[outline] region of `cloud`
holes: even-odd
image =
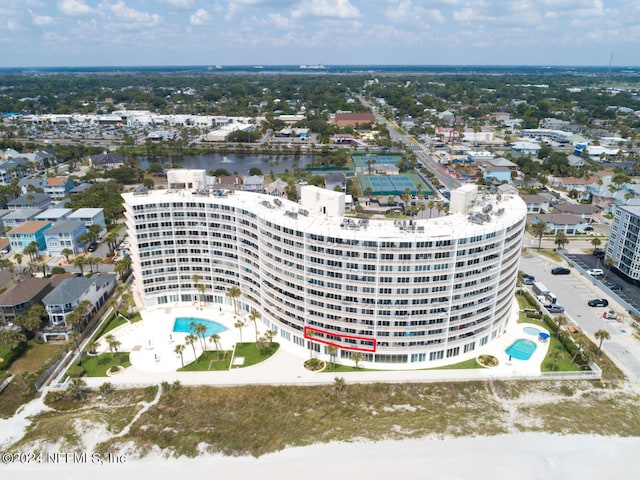
[[[194,26],[205,25],[211,22],[211,15],[204,9],[200,8],[194,13],[190,17],[190,24]]]
[[[161,0],[165,3],[173,7],[182,9],[186,9],[191,7],[193,3],[193,0]]]
[[[107,10],[111,12],[116,18],[128,24],[134,24],[144,26],[154,26],[160,23],[161,17],[157,14],[151,14],[139,11],[127,6],[122,0],[117,1],[119,2],[106,6]]]
[[[298,18],[307,16],[320,17],[327,17],[345,19],[361,18],[361,14],[359,10],[351,4],[349,0],[315,0],[312,2],[300,3],[294,7],[291,13],[294,18]]]
[[[445,18],[439,9],[429,9],[415,4],[410,0],[400,0],[394,2],[384,10],[385,17],[393,21],[401,22],[424,25],[424,24],[445,23]]]
[[[54,23],[54,18],[49,16],[43,15],[39,15],[33,11],[29,10],[29,14],[30,13],[32,17],[32,21],[33,25],[39,26],[50,25],[50,24]]]
[[[65,15],[72,16],[79,16],[86,15],[92,13],[92,8],[85,3],[84,0],[60,0],[57,5],[60,12]]]

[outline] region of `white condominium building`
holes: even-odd
[[[616,206],[613,215],[609,239],[607,243],[606,253],[606,257],[613,259],[613,266],[629,278],[635,280],[640,280],[640,245],[639,241],[640,223],[640,206]]]
[[[142,191],[124,194],[136,291],[147,307],[170,307],[182,302],[198,301],[231,303],[225,293],[232,287],[239,287],[242,311],[258,310],[266,327],[276,331],[284,346],[327,353],[328,345],[336,346],[338,361],[351,359],[352,352],[362,352],[362,360],[378,368],[422,368],[460,361],[475,356],[475,350],[503,334],[510,318],[526,217],[526,204],[516,195],[484,195],[472,184],[452,192],[450,214],[441,218],[408,220],[350,218],[344,214],[344,194],[311,186],[302,187],[300,203],[263,194],[221,191],[211,187],[193,191],[176,189]]]

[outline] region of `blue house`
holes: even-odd
[[[10,230],[7,234],[13,251],[20,253],[29,245],[33,242],[37,242],[39,246],[38,250],[45,250],[46,244],[44,232],[51,227],[52,223],[44,221],[27,221]]]
[[[45,237],[47,251],[50,256],[58,256],[63,255],[61,250],[70,249],[75,255],[81,251],[83,246],[80,237],[87,232],[87,228],[82,221],[75,220],[63,220],[56,223],[45,231],[44,237]]]

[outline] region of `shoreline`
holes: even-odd
[[[630,472],[640,468],[640,458],[637,454],[640,437],[607,437],[592,435],[557,435],[545,433],[521,433],[490,437],[430,438],[393,441],[347,443],[339,442],[292,448],[259,457],[229,457],[218,455],[204,454],[195,458],[165,458],[157,452],[139,459],[121,458],[122,463],[67,463],[31,465],[21,464],[4,465],[3,472],[16,475],[25,480],[40,478],[44,472],[50,480],[68,480],[90,476],[95,480],[112,479],[114,474],[126,472],[128,478],[138,474],[158,480],[175,478],[179,475],[188,474],[240,475],[241,479],[259,474],[261,478],[287,478],[287,472],[310,480],[332,478],[354,478],[379,479],[402,475],[403,479],[478,480],[517,476],[519,480],[544,480],[579,478],[585,480],[607,477],[628,478]]]

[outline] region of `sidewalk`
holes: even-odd
[[[260,364],[243,368],[234,368],[228,371],[196,372],[176,372],[181,365],[180,357],[173,352],[174,343],[183,343],[183,334],[172,332],[173,318],[177,316],[196,316],[198,311],[201,317],[211,317],[210,313],[216,309],[206,309],[209,315],[191,307],[184,307],[143,312],[143,321],[132,324],[126,324],[111,331],[122,343],[121,351],[130,351],[131,366],[122,373],[111,377],[83,377],[88,386],[95,388],[106,382],[123,387],[143,386],[176,381],[186,385],[207,385],[228,386],[251,385],[321,385],[334,383],[335,377],[343,377],[346,383],[365,383],[388,382],[393,383],[420,382],[461,381],[524,378],[541,379],[540,367],[548,348],[548,343],[538,341],[537,335],[522,331],[527,324],[518,324],[518,304],[514,302],[512,319],[505,334],[464,358],[473,358],[483,354],[495,356],[500,363],[495,367],[457,370],[386,370],[366,371],[367,368],[380,368],[376,365],[360,362],[364,371],[350,372],[312,372],[305,369],[303,364],[310,354],[303,349],[292,351],[282,346],[275,355]],[[221,310],[213,317],[228,329],[220,335],[225,349],[231,349],[240,332],[232,327],[235,317],[232,311]],[[536,349],[529,360],[510,359],[505,351],[516,339],[527,339],[536,342]],[[249,325],[243,329],[243,341],[255,341],[254,326]],[[184,363],[190,363],[194,359],[191,347],[187,346],[184,352]],[[328,355],[319,356],[328,363]],[[173,342],[168,339],[170,334],[173,338]]]

